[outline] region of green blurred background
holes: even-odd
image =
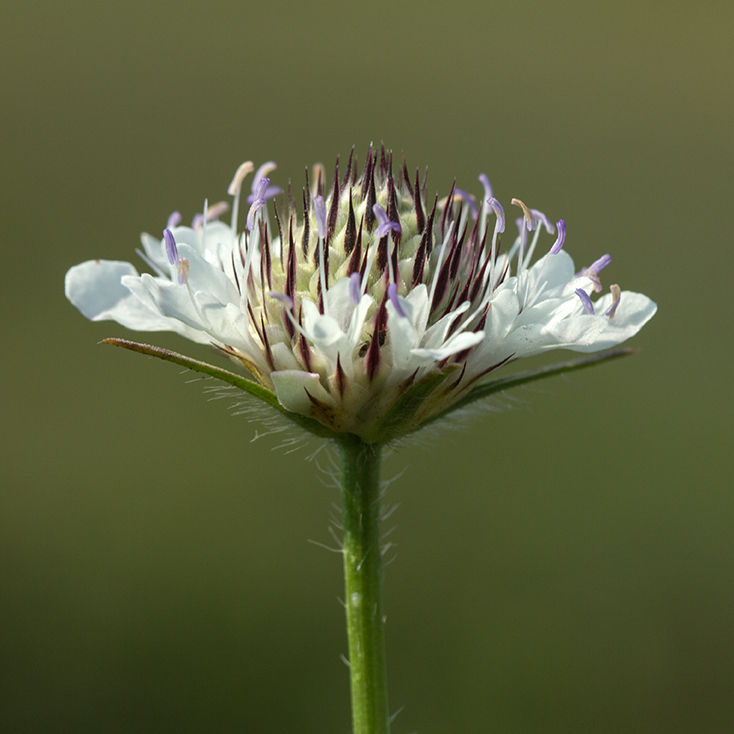
[[[89,324],[63,297],[64,271],[86,258],[133,259],[140,231],[159,232],[174,208],[191,217],[204,201],[222,199],[236,166],[245,159],[279,161],[273,181],[301,183],[304,165],[346,156],[354,143],[361,161],[371,139],[405,153],[410,167],[429,165],[429,190],[446,193],[452,181],[479,194],[478,173],[487,172],[505,206],[514,195],[568,224],[567,249],[580,264],[612,252],[608,281],[648,293],[661,311],[633,342],[641,351],[632,358],[514,393],[460,430],[433,435],[389,458],[385,476],[406,472],[390,489],[398,554],[386,575],[390,694],[396,733],[497,732],[734,732],[734,495],[732,488],[731,360],[732,203],[734,192],[734,7],[731,2],[296,3],[5,1],[0,10],[0,206],[2,210],[2,382],[0,542],[0,729],[4,732],[348,732],[349,712],[339,557],[307,542],[331,543],[327,518],[338,493],[320,480],[306,450],[287,455],[272,436],[251,443],[256,427],[172,366],[96,344],[105,336],[133,336],[114,323]],[[206,359],[207,353],[169,334],[138,337]]]

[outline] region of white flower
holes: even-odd
[[[275,209],[276,237],[266,201],[283,193],[266,177],[276,166],[266,162],[254,175],[245,231],[237,231],[242,182],[255,168],[249,161],[240,166],[228,192],[234,196],[231,224],[218,221],[228,205],[206,206],[187,228],[176,211],[170,218],[161,240],[143,233],[141,257],[153,272],[140,275],[130,263],[91,260],[71,268],[66,277],[66,296],[90,320],[112,319],[134,331],[174,331],[198,343],[212,343],[240,364],[290,412],[315,419],[332,431],[356,433],[366,440],[384,440],[388,415],[416,426],[455,404],[499,365],[555,347],[590,353],[615,346],[637,333],[657,309],[648,297],[610,286],[610,293],[591,300],[602,288],[599,272],[611,262],[607,254],[579,273],[564,248],[565,222],[554,225],[541,213],[514,199],[522,214],[514,243],[503,252],[499,242],[505,227],[505,211],[493,196],[486,175],[479,176],[485,190],[481,210],[471,195],[455,188],[446,199],[427,206],[424,183],[410,181],[406,168],[398,178],[392,175],[392,155],[370,149],[362,174],[358,176],[351,156],[343,179],[337,169],[328,197],[323,199],[323,167],[315,167],[316,180],[304,189],[302,210],[288,194]],[[556,237],[550,248],[533,262],[543,229]]]

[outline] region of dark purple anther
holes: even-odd
[[[388,298],[389,298],[396,312],[401,318],[405,318],[406,316],[405,312],[402,307],[399,301],[397,291],[397,284],[393,282],[389,284],[387,291]]]
[[[378,222],[378,226],[375,232],[376,238],[381,238],[387,235],[391,231],[393,231],[400,235],[402,230],[399,223],[390,221],[384,209],[377,203],[375,203],[372,210]]]
[[[166,228],[163,232],[163,234],[167,256],[170,264],[173,265],[177,263],[179,259],[178,251],[174,237],[170,229]]]
[[[576,289],[575,292],[580,299],[584,309],[588,315],[594,315],[594,307],[592,302],[588,294],[584,290],[580,289]]]
[[[349,282],[349,293],[351,302],[355,305],[359,304],[361,296],[361,278],[359,272],[354,272],[350,275]]]
[[[555,242],[551,248],[550,254],[554,255],[559,253],[563,247],[566,235],[566,226],[565,221],[561,219],[556,224],[558,234]]]
[[[294,303],[292,299],[287,295],[281,292],[274,291],[270,291],[267,295],[271,298],[277,300],[287,307],[287,309],[292,311],[294,307]]]
[[[591,265],[588,269],[598,274],[604,268],[611,263],[611,257],[609,254],[605,254]]]
[[[326,210],[323,196],[318,196],[314,197],[313,204],[314,213],[317,224],[317,230],[319,239],[324,239],[326,235]]]
[[[488,197],[487,203],[493,210],[497,218],[496,229],[497,233],[503,233],[505,230],[505,215],[503,207],[497,199],[493,197]]]
[[[178,226],[182,220],[182,217],[179,211],[175,211],[171,213],[168,219],[166,227],[168,229],[172,229]]]

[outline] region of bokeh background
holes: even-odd
[[[339,557],[307,541],[329,544],[328,515],[338,496],[304,450],[288,455],[271,436],[252,442],[257,426],[206,395],[202,384],[169,365],[97,344],[105,336],[133,336],[114,323],[91,324],[63,299],[63,276],[68,267],[87,258],[131,259],[141,231],[159,232],[174,208],[189,216],[222,197],[239,162],[278,160],[274,182],[301,184],[304,165],[346,157],[354,144],[361,162],[370,140],[404,152],[410,167],[429,165],[429,190],[446,193],[453,180],[480,195],[479,172],[488,173],[502,202],[516,196],[568,224],[567,248],[580,264],[612,252],[607,281],[650,294],[661,310],[634,341],[635,357],[507,395],[460,430],[433,435],[389,458],[386,478],[405,472],[390,488],[398,556],[386,573],[390,694],[397,733],[734,732],[734,489],[732,481],[732,203],[734,199],[734,7],[731,2],[372,2],[64,2],[4,0],[0,13],[0,189],[2,269],[0,572],[0,728],[4,732],[348,732],[349,712]],[[168,334],[142,338],[204,358],[207,354]]]

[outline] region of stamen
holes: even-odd
[[[250,231],[254,231],[255,217],[259,209],[265,205],[266,201],[264,197],[264,194],[270,182],[269,178],[263,177],[257,184],[254,194],[255,198],[250,207],[247,218],[247,229]]]
[[[313,206],[315,218],[316,218],[318,235],[319,239],[325,238],[326,234],[326,211],[323,196],[318,195],[313,198]]]
[[[594,307],[592,302],[588,294],[584,290],[580,289],[576,289],[575,292],[580,299],[584,309],[588,315],[594,315]]]
[[[200,228],[204,221],[204,215],[201,213],[197,213],[192,220],[191,228],[195,230]]]
[[[393,231],[400,235],[402,231],[401,225],[397,222],[390,221],[385,211],[377,202],[372,206],[372,210],[378,222],[378,226],[375,232],[376,238],[381,238],[387,235],[391,231]]]
[[[535,209],[531,209],[531,212],[536,220],[541,222],[544,227],[549,234],[555,234],[555,228],[545,214]]]
[[[167,228],[163,230],[163,235],[167,256],[170,264],[173,265],[179,263],[179,256],[174,236],[170,229]]]
[[[610,318],[613,318],[618,307],[621,299],[621,288],[616,284],[610,285],[610,290],[613,296],[613,302],[611,307],[607,310],[608,311],[604,314]]]
[[[188,281],[189,270],[190,264],[187,258],[181,258],[178,262],[178,266],[177,270],[178,274],[178,281],[180,285],[185,285]]]
[[[489,197],[487,200],[487,204],[491,207],[495,214],[497,219],[495,230],[496,233],[503,233],[505,230],[505,223],[506,225],[504,209],[498,200],[493,197]]]
[[[260,166],[255,174],[252,187],[252,192],[255,193],[255,189],[259,181],[263,178],[269,173],[277,168],[277,163],[270,161],[265,163]]]
[[[237,196],[241,187],[243,181],[254,169],[254,165],[251,161],[247,161],[239,166],[228,188],[228,194],[231,196]]]
[[[328,302],[325,295],[328,289],[328,283],[326,274],[326,270],[324,246],[324,240],[327,231],[326,226],[326,212],[325,203],[322,195],[317,195],[313,200],[314,215],[317,221],[319,268],[319,274],[323,307],[323,313],[328,314]]]
[[[605,254],[600,258],[593,263],[588,269],[598,274],[604,268],[611,263],[611,257],[609,254]]]
[[[537,223],[530,209],[519,199],[513,198],[511,201],[512,204],[520,207],[523,211],[524,215],[525,225],[528,231],[532,231],[536,229]]]
[[[349,293],[351,302],[355,305],[359,305],[361,294],[361,278],[359,272],[354,272],[350,275],[349,282]]]
[[[465,202],[469,207],[471,211],[473,220],[476,221],[478,219],[479,213],[478,209],[476,205],[476,201],[474,196],[457,187],[454,191],[455,196],[457,196]]]
[[[233,236],[236,238],[240,195],[242,183],[246,176],[255,169],[252,161],[247,161],[239,166],[228,189],[228,194],[234,197],[232,208],[231,228]]]
[[[276,300],[280,302],[285,305],[288,310],[293,310],[294,306],[294,302],[289,296],[284,293],[275,291],[268,291],[267,296]]]
[[[215,204],[208,208],[206,218],[207,218],[207,222],[211,222],[219,218],[219,216],[229,210],[229,203],[221,201]]]
[[[399,301],[397,293],[397,284],[393,282],[388,285],[387,294],[395,309],[397,314],[402,318],[407,317]]]
[[[182,220],[182,217],[179,211],[175,211],[171,213],[168,219],[166,227],[168,229],[172,229],[178,226]]]
[[[493,193],[491,185],[489,180],[486,174],[481,173],[478,178],[484,188],[485,194],[484,198],[486,202],[487,199],[493,198]]]
[[[566,225],[565,221],[561,219],[556,224],[558,235],[556,240],[550,250],[550,254],[554,255],[559,253],[563,247],[566,235]]]
[[[259,167],[254,177],[251,189],[251,193],[247,198],[247,202],[251,204],[260,197],[266,201],[282,193],[282,189],[277,186],[269,185],[265,188],[260,196],[258,196],[258,186],[261,180],[265,178],[270,171],[274,170],[278,167],[275,162],[271,161],[263,164]]]

